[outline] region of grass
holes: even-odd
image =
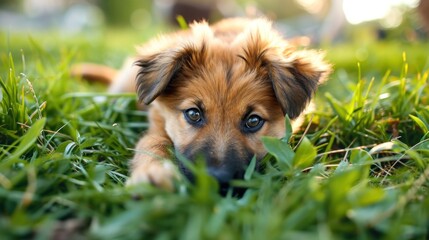
[[[147,126],[145,113],[137,111],[134,94],[106,95],[103,87],[69,78],[70,64],[82,61],[94,61],[120,67],[122,58],[132,52],[131,48],[122,48],[149,36],[120,37],[111,33],[112,38],[98,37],[63,38],[59,35],[41,36],[0,35],[0,134],[0,232],[3,239],[16,239],[29,238],[42,239],[59,237],[99,239],[343,239],[427,239],[429,235],[429,101],[427,44],[420,43],[406,44],[399,42],[370,42],[363,46],[351,43],[327,47],[328,57],[336,69],[330,80],[318,93],[316,112],[306,120],[308,129],[280,140],[267,137],[262,140],[270,154],[265,160],[266,167],[263,173],[256,172],[249,166],[244,179],[233,184],[248,187],[243,197],[218,196],[216,182],[206,174],[201,166],[194,167],[198,182],[193,186],[184,180],[176,181],[176,192],[167,192],[150,186],[124,187],[128,172],[127,160],[132,156],[132,149],[140,134]],[[108,97],[106,102],[94,101],[95,97],[100,95]]]

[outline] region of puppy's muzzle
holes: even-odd
[[[221,194],[225,195],[230,188],[230,182],[235,179],[243,179],[245,171],[254,154],[250,151],[232,147],[229,147],[223,154],[219,154],[213,151],[211,146],[208,144],[199,149],[187,148],[183,154],[188,160],[194,161],[200,159],[204,160],[209,174],[216,179],[219,184]],[[180,168],[182,172],[191,182],[195,181],[194,174],[181,164]],[[234,188],[233,190],[235,194],[241,190]]]

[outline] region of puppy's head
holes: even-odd
[[[206,23],[193,24],[189,33],[173,37],[170,41],[166,39],[161,40],[162,44],[149,54],[144,54],[145,48],[139,50],[142,54],[137,64],[141,67],[137,79],[137,90],[140,100],[147,104],[153,103],[165,120],[164,128],[174,144],[175,151],[192,160],[200,156],[206,160],[208,171],[223,184],[234,178],[241,178],[248,163],[255,155],[259,160],[267,153],[260,140],[262,136],[282,137],[284,133],[284,117],[287,113],[291,119],[297,119],[306,107],[320,82],[324,80],[331,67],[322,60],[322,55],[316,51],[295,50],[276,32],[271,27],[269,22],[261,20],[246,21],[233,29],[224,29],[225,23],[209,28]]]

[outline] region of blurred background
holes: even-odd
[[[252,17],[265,16],[273,20],[277,28],[288,38],[303,36],[301,44],[325,50],[328,61],[334,64],[334,71],[324,89],[334,88],[333,95],[340,97],[350,95],[350,91],[359,78],[370,79],[374,77],[378,80],[388,72],[392,74],[402,74],[405,68],[411,73],[421,72],[429,68],[429,0],[152,0],[129,0],[125,1],[113,0],[0,0],[0,60],[6,63],[11,55],[14,59],[21,59],[25,67],[25,61],[40,61],[48,56],[50,60],[47,65],[58,64],[67,65],[79,62],[95,62],[119,68],[126,57],[135,53],[135,46],[157,35],[179,28],[177,17],[181,15],[186,22],[203,19],[213,22],[226,17]],[[32,70],[27,66],[27,72]]]
[[[0,59],[7,60],[10,53],[16,60],[24,56],[29,62],[41,54],[51,56],[52,60],[71,58],[70,63],[87,61],[100,63],[114,67],[120,68],[125,58],[135,53],[135,46],[159,34],[180,28],[176,17],[182,16],[185,21],[190,22],[201,19],[206,19],[213,22],[226,17],[252,17],[265,16],[273,20],[276,27],[288,38],[302,36],[300,44],[322,49],[326,52],[328,61],[334,64],[334,71],[327,87],[335,86],[335,95],[348,95],[348,90],[354,82],[349,80],[363,77],[368,79],[383,77],[388,70],[397,75],[403,70],[406,56],[407,68],[411,73],[420,72],[429,68],[429,0],[152,0],[129,0],[125,1],[111,0],[0,0]]]
[[[310,37],[313,44],[345,41],[356,38],[360,31],[354,31],[358,26],[366,31],[361,37],[378,39],[391,38],[400,39],[406,41],[414,41],[428,38],[425,30],[429,29],[429,0],[297,0],[167,0],[129,0],[125,1],[109,0],[0,0],[0,32],[37,32],[55,29],[66,35],[81,34],[93,35],[100,34],[106,28],[124,28],[142,32],[151,29],[155,26],[162,26],[166,28],[172,28],[177,27],[177,16],[183,16],[187,22],[200,19],[207,19],[212,22],[224,17],[243,16],[253,17],[258,16],[265,16],[276,21],[278,26],[285,35],[290,37],[304,35]]]

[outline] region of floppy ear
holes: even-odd
[[[175,80],[185,67],[192,67],[194,61],[200,61],[202,60],[197,58],[203,50],[197,51],[195,47],[191,45],[182,47],[170,49],[166,49],[148,56],[141,56],[139,60],[137,60],[135,64],[140,67],[136,77],[136,87],[139,100],[144,102],[145,104],[149,104],[165,91],[168,86]]]
[[[320,52],[308,50],[298,50],[289,42],[284,40],[280,33],[274,30],[270,21],[263,19],[251,21],[239,40],[245,41],[245,46],[243,49],[243,55],[239,55],[240,58],[244,59],[250,71],[259,70],[259,73],[267,77],[269,82],[272,86],[275,96],[280,104],[284,114],[288,114],[291,119],[297,118],[304,110],[311,99],[319,84],[324,81],[327,76],[330,72],[331,66],[323,60],[324,54]]]
[[[329,73],[331,68],[329,64],[325,63],[323,59],[324,54],[316,51],[302,50],[301,51],[289,52],[282,58],[272,60],[268,59],[268,72],[269,78],[272,82],[273,89],[276,97],[281,106],[284,113],[288,115],[291,119],[297,118],[304,110],[308,104],[317,89],[318,85],[324,81]]]
[[[140,67],[136,77],[136,87],[139,100],[144,102],[144,104],[150,104],[154,100],[165,90],[168,85],[181,69],[186,58],[187,57],[179,52],[169,51],[165,51],[148,56],[141,57],[135,64]]]

